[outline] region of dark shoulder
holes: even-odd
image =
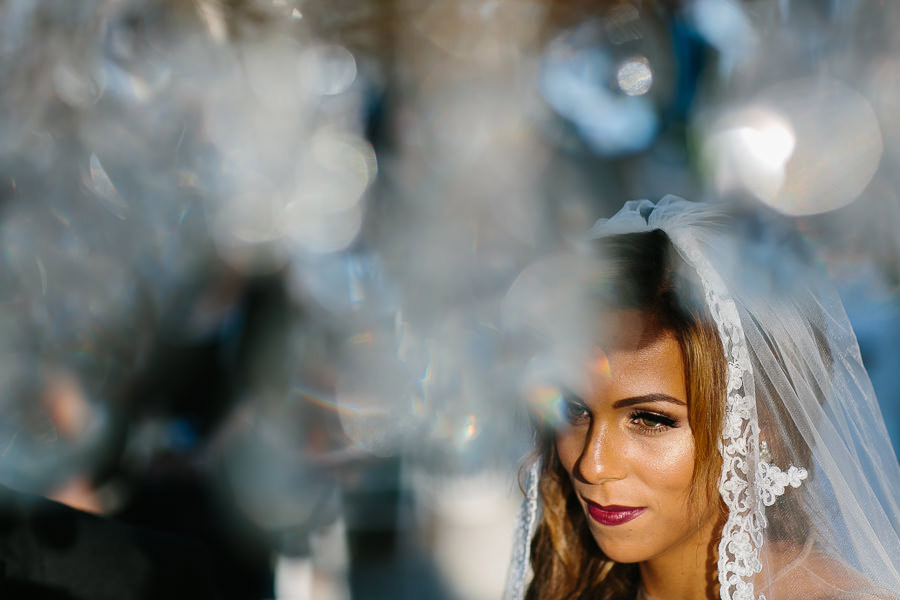
[[[212,574],[206,549],[197,542],[172,535],[135,527],[96,515],[77,510],[41,497],[0,487],[0,595],[3,599],[32,598],[139,600],[154,598],[215,599]]]

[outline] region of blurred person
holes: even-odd
[[[288,308],[279,275],[249,277],[212,260],[200,274],[173,299],[150,358],[133,392],[121,454],[112,476],[124,490],[122,501],[111,514],[126,523],[193,539],[210,549],[208,556],[223,599],[247,600],[273,597],[272,541],[265,529],[251,519],[241,505],[225,469],[225,450],[220,440],[233,415],[241,415],[258,366],[274,354],[283,356],[285,332],[278,332],[288,318]],[[263,374],[270,377],[273,388],[286,383],[282,375],[288,364],[273,361]]]
[[[726,225],[719,209],[667,197],[655,205],[647,201],[629,203],[611,219],[596,224],[591,255],[574,270],[597,320],[582,325],[595,334],[588,355],[583,350],[535,376],[529,387],[537,428],[537,459],[530,470],[507,589],[507,598],[569,598],[642,599],[699,598],[746,599],[884,599],[900,597],[900,506],[900,470],[843,307],[800,245],[777,227],[736,219]]]
[[[165,412],[164,405],[179,393],[194,394],[214,416],[227,396],[222,392],[212,399],[197,392],[203,389],[191,386],[191,377],[172,367],[170,377],[158,377],[159,360],[152,360],[147,371],[135,367],[125,377],[107,377],[106,388],[111,400],[106,405],[88,401],[89,381],[81,374],[59,368],[46,370],[40,382],[24,389],[29,422],[43,422],[41,430],[18,430],[5,449],[5,482],[11,486],[0,488],[0,594],[4,598],[120,599],[190,598],[232,598],[236,587],[240,598],[265,597],[266,591],[254,595],[241,594],[240,584],[231,589],[221,587],[234,582],[246,569],[220,569],[229,549],[202,528],[221,514],[207,509],[212,505],[207,476],[184,450],[198,448],[186,443],[186,427],[176,419],[168,431],[166,447],[177,447],[179,452],[157,454],[146,462],[135,459],[135,453],[154,453],[155,441],[141,437],[144,412]],[[178,366],[194,375],[209,376],[209,385],[220,391],[226,380],[183,354],[173,356]],[[185,422],[203,423],[202,411],[187,416]],[[132,354],[142,345],[132,338]]]

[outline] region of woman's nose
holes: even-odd
[[[622,448],[618,443],[614,432],[604,425],[595,423],[590,429],[584,441],[584,445],[580,456],[575,466],[577,475],[587,483],[595,484],[608,480],[620,479],[624,477],[624,463],[621,452]]]

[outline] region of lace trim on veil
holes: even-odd
[[[746,343],[737,308],[718,275],[702,254],[691,238],[670,234],[670,238],[697,272],[703,285],[708,308],[716,324],[728,364],[726,408],[719,447],[723,462],[719,483],[719,491],[728,509],[728,516],[719,545],[718,573],[721,600],[754,600],[752,577],[762,569],[760,558],[765,517],[758,498],[753,490],[754,476],[752,465],[758,463],[758,450],[759,432],[751,367]],[[747,458],[757,457],[756,461]]]
[[[703,253],[691,228],[703,217],[697,214],[710,209],[672,196],[666,196],[657,205],[647,200],[627,203],[612,219],[598,221],[591,233],[594,238],[610,235],[663,229],[690,266],[696,270],[703,287],[708,308],[716,324],[728,364],[726,405],[719,447],[723,461],[718,489],[729,511],[719,544],[718,573],[721,600],[755,600],[753,577],[762,570],[761,553],[766,523],[765,506],[770,506],[789,486],[797,488],[807,476],[807,469],[791,466],[786,472],[760,458],[758,422],[752,370],[748,348],[737,307],[722,279]],[[518,518],[514,551],[504,600],[523,599],[528,570],[530,543],[537,521],[539,464],[534,464],[529,474],[528,487]]]
[[[520,600],[524,597],[526,585],[530,579],[530,556],[531,540],[535,532],[539,514],[538,491],[538,486],[541,462],[537,460],[530,467],[524,490],[525,494],[517,518],[514,532],[513,553],[509,567],[506,588],[503,595],[503,600]]]
[[[723,462],[719,483],[720,494],[729,510],[719,545],[718,574],[721,600],[755,600],[752,578],[762,570],[761,556],[766,522],[764,507],[772,505],[788,486],[797,488],[808,474],[805,468],[790,466],[787,472],[760,458],[759,431],[752,368],[742,326],[737,308],[720,277],[704,256],[691,236],[667,231],[673,243],[697,272],[704,288],[707,305],[716,324],[728,364],[726,407],[719,447]],[[760,595],[758,600],[765,600],[765,595]]]

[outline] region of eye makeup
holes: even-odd
[[[654,435],[664,432],[679,426],[678,420],[662,413],[641,409],[633,410],[629,415],[629,422],[643,433]]]

